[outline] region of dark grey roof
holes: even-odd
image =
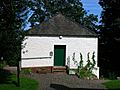
[[[47,21],[42,22],[41,24],[34,27],[29,31],[29,35],[49,36],[60,36],[58,35],[67,36],[96,36],[98,35],[94,32],[86,28],[71,20],[67,18],[61,14],[59,14],[53,17]]]

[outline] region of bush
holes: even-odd
[[[26,74],[31,74],[32,73],[32,69],[28,68],[30,69],[22,69],[21,73]]]
[[[83,64],[83,58],[81,52],[80,55],[80,60],[81,58],[78,68],[78,72],[77,72],[80,78],[87,79],[97,79],[97,76],[92,73],[92,70],[95,69],[96,69],[95,66],[96,63],[94,57],[96,56],[94,55],[95,53],[94,51],[92,57],[92,63],[89,57],[89,53],[90,55],[89,51],[87,55],[88,57],[87,63],[84,67]]]
[[[2,69],[5,65],[6,67],[6,62],[4,61],[0,61],[0,69]]]
[[[97,79],[97,76],[92,73],[91,71],[87,70],[84,68],[80,70],[79,73],[79,77],[83,79]]]

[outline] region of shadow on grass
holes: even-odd
[[[2,69],[0,69],[0,84],[12,84],[17,85],[17,82],[12,80],[11,78],[13,74],[11,73],[10,72],[10,71]]]
[[[60,84],[52,84],[50,85],[51,88],[54,88],[55,90],[98,90],[98,89],[93,89],[93,88],[90,89],[90,88],[69,88],[70,87],[64,86],[64,85],[60,85]],[[102,88],[101,90],[103,90]],[[99,90],[100,90],[100,89]]]

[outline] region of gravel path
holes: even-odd
[[[39,86],[38,90],[76,90],[76,89],[78,90],[87,89],[85,90],[90,89],[98,89],[96,90],[101,89],[107,89],[100,83],[106,82],[103,80],[82,80],[77,77],[78,76],[72,75],[68,75],[65,73],[49,73],[45,74],[33,74],[28,77],[31,77],[35,79],[39,82]]]

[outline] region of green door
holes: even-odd
[[[54,66],[65,66],[65,56],[66,46],[64,45],[55,45],[54,48]]]

